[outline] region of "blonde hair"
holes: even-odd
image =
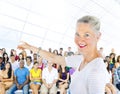
[[[95,31],[99,32],[100,30],[100,23],[99,19],[93,16],[92,16],[86,15],[88,16],[83,16],[82,18],[78,19],[77,23],[86,23],[90,24],[93,30],[94,31]]]

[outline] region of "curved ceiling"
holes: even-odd
[[[0,38],[1,42],[0,43],[0,47],[4,47],[8,49],[12,48],[16,48],[20,41],[22,40],[39,47],[40,45],[43,49],[47,49],[50,47],[54,49],[58,49],[62,47],[66,50],[68,46],[71,46],[74,51],[77,49],[74,43],[74,36],[76,21],[81,17],[85,15],[91,15],[95,16],[99,18],[101,22],[101,28],[102,36],[99,42],[98,47],[103,47],[105,52],[105,53],[109,53],[111,49],[113,47],[118,54],[120,51],[120,45],[119,41],[120,39],[119,34],[120,26],[120,12],[119,14],[120,8],[120,4],[119,0],[0,0]]]

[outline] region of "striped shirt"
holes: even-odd
[[[116,70],[115,68],[114,75],[114,84],[117,85],[115,84],[120,84],[120,68],[119,66]]]

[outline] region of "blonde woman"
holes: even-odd
[[[38,62],[34,62],[33,67],[30,71],[30,82],[31,80],[30,84],[30,88],[31,88],[33,93],[31,94],[38,94],[39,88],[40,90],[41,82],[41,73],[42,75],[41,71],[42,73],[41,69],[38,69]]]
[[[99,19],[93,16],[91,16],[87,15],[79,19],[78,20],[76,24],[76,30],[74,38],[74,40],[77,46],[78,50],[81,55],[72,56],[68,57],[58,56],[54,54],[48,52],[44,50],[42,50],[36,47],[23,42],[23,44],[19,45],[18,46],[19,49],[28,49],[38,53],[44,58],[45,58],[50,62],[56,63],[60,65],[68,66],[73,67],[76,69],[72,77],[71,78],[70,90],[71,94],[104,94],[105,92],[106,78],[107,80],[106,74],[107,72],[106,67],[103,61],[103,58],[101,58],[97,49],[97,45],[101,35],[100,28],[100,23]],[[77,87],[79,88],[76,88]]]
[[[13,84],[13,71],[11,65],[10,61],[9,63],[8,61],[5,65],[5,68],[2,70],[0,70],[0,94],[5,94],[5,91],[10,88]]]

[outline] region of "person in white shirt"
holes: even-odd
[[[28,49],[38,53],[49,61],[55,62],[58,64],[60,64],[66,66],[74,67],[76,70],[71,78],[70,90],[71,94],[104,94],[105,92],[105,88],[107,76],[106,75],[107,72],[106,67],[103,61],[103,57],[102,59],[101,57],[98,50],[97,49],[97,44],[99,40],[101,35],[100,30],[100,24],[99,19],[93,16],[88,16],[85,16],[77,20],[75,36],[74,40],[78,48],[79,53],[81,53],[81,55],[75,56],[66,57],[60,56],[55,55],[44,50],[42,50],[34,46],[27,44],[29,43],[24,42],[17,47],[20,49]]]
[[[10,60],[12,67],[13,70],[15,71],[19,66],[19,62],[15,60],[15,55],[11,54],[10,56]]]
[[[48,63],[48,66],[47,67],[43,69],[42,75],[42,79],[43,83],[41,87],[41,94],[48,94],[49,91],[49,94],[56,94],[57,92],[56,81],[57,83],[58,77],[58,73],[57,68],[56,70],[53,66],[52,68],[52,63]]]

